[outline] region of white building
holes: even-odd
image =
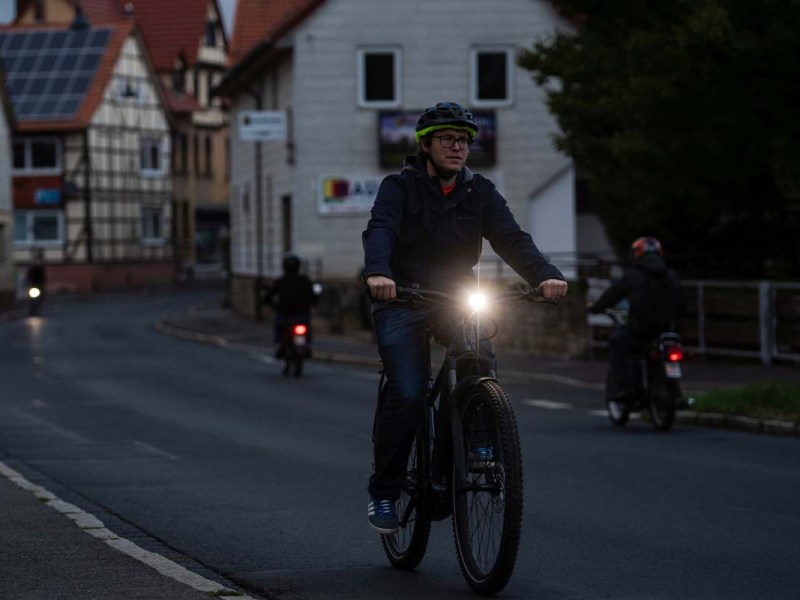
[[[256,0],[239,0],[232,41],[235,57],[238,34],[260,18],[265,25],[259,41],[228,72],[216,92],[231,99],[231,183],[232,267],[237,308],[249,313],[253,307],[247,297],[254,278],[278,276],[282,254],[290,249],[320,268],[323,278],[353,282],[363,261],[361,239],[377,187],[383,176],[400,170],[404,151],[390,142],[411,138],[418,113],[438,101],[456,101],[469,106],[479,117],[484,136],[467,161],[473,169],[494,180],[523,228],[530,232],[540,249],[569,276],[575,275],[576,233],[573,166],[569,158],[553,149],[552,137],[558,127],[546,108],[543,90],[515,62],[516,53],[557,28],[567,26],[547,2],[536,0],[461,0],[457,2],[365,2],[361,0],[310,0],[295,2],[293,9],[269,12]],[[276,111],[287,118],[286,138],[269,122],[260,130],[250,111]],[[496,262],[486,243],[482,268],[497,274]],[[269,134],[277,134],[281,138],[270,142]],[[258,143],[246,136],[267,138]]]

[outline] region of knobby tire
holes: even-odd
[[[486,444],[493,449],[493,460],[482,463],[480,468],[468,469],[466,486],[459,490],[456,483],[459,479],[454,465],[452,492],[454,538],[461,570],[469,586],[478,593],[489,595],[497,593],[506,586],[514,570],[520,540],[523,503],[523,472],[519,437],[512,405],[506,393],[498,383],[492,380],[484,380],[465,388],[458,398],[463,437],[461,446],[468,460],[471,445]]]

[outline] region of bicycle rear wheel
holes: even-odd
[[[385,552],[391,564],[397,568],[407,570],[415,569],[424,557],[427,547],[431,525],[431,521],[421,516],[421,503],[425,492],[422,474],[427,473],[426,469],[429,444],[425,422],[419,427],[409,459],[406,477],[397,507],[400,524],[398,531],[392,534],[382,536],[382,541]]]
[[[513,408],[507,395],[496,381],[485,380],[466,387],[459,396],[463,451],[468,465],[466,481],[456,484],[460,479],[454,465],[452,500],[453,504],[453,528],[459,563],[463,574],[470,587],[481,594],[493,594],[503,589],[513,573],[520,539],[523,501],[523,478],[520,445]]]

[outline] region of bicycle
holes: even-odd
[[[404,296],[411,302],[435,305],[461,313],[450,325],[447,346],[442,364],[434,380],[430,371],[423,418],[418,428],[408,464],[407,474],[397,506],[400,525],[397,533],[382,535],[383,548],[391,564],[400,569],[411,570],[419,565],[426,552],[432,522],[452,517],[455,544],[460,568],[469,586],[478,593],[489,595],[497,593],[506,586],[514,570],[521,532],[523,500],[523,472],[520,443],[513,408],[509,397],[497,381],[495,359],[480,353],[481,342],[490,339],[494,334],[481,339],[481,305],[464,312],[459,298],[443,292],[397,287],[398,296]],[[493,303],[523,301],[556,303],[540,296],[538,290],[522,284],[516,284],[490,298]],[[376,428],[386,390],[386,374],[382,369],[374,424]],[[427,353],[430,369],[430,339],[438,337],[429,330]]]

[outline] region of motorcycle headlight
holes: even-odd
[[[30,298],[36,298],[40,296],[40,291],[37,287],[34,287],[30,288],[28,293]]]

